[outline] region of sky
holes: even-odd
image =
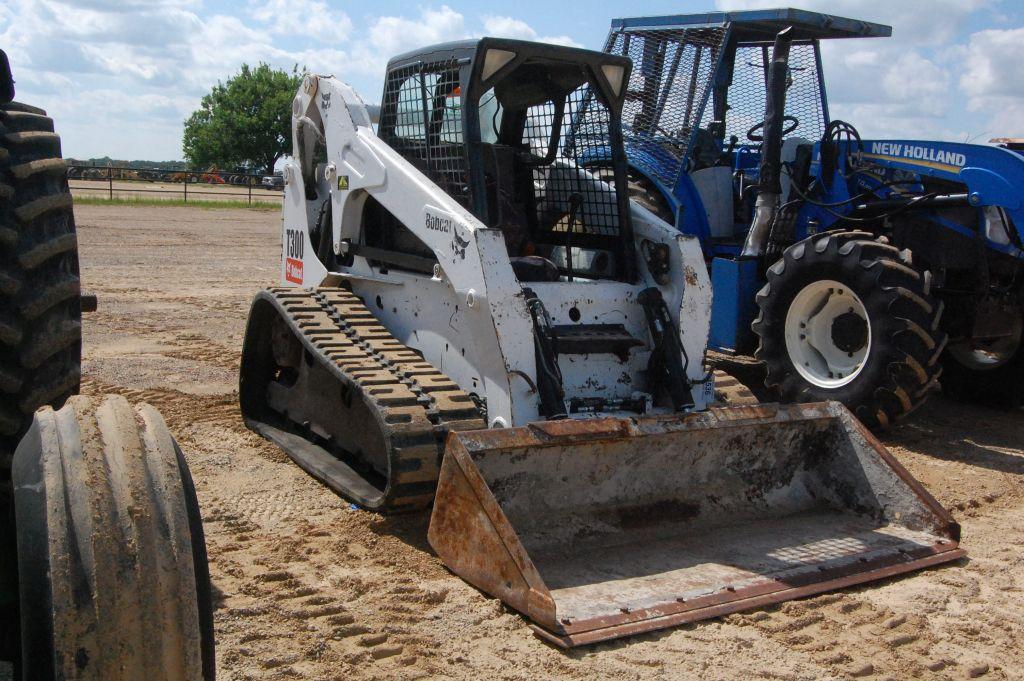
[[[266,62],[289,70],[295,63],[320,74],[332,74],[353,85],[367,102],[379,102],[387,58],[435,42],[487,35],[539,40],[601,50],[612,18],[621,17],[785,6],[785,0],[650,0],[643,2],[520,0],[513,2],[349,2],[310,0],[75,0],[3,0],[0,4],[0,47],[9,53],[20,101],[47,108],[63,137],[65,157],[180,160],[182,124],[213,85],[230,77],[244,63]],[[892,25],[893,38],[827,41],[822,49],[831,116],[852,122],[865,136],[983,142],[994,136],[1024,136],[1024,3],[1019,0],[791,0],[791,6]]]

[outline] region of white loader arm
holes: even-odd
[[[401,223],[410,227],[418,238],[434,251],[443,273],[457,290],[474,289],[483,294],[483,281],[474,232],[486,228],[470,212],[438,188],[436,184],[381,140],[373,130],[370,114],[364,102],[351,87],[335,78],[307,75],[293,103],[293,157],[288,158],[285,167],[285,224],[296,224],[299,217],[309,226],[318,216],[307,202],[306,188],[319,183],[329,184],[332,204],[332,243],[335,254],[342,255],[345,240],[358,241],[363,206],[368,192]],[[307,244],[302,285],[313,286],[320,284],[328,273]],[[319,145],[326,147],[327,162],[318,177],[317,160],[314,156]],[[285,277],[286,282],[297,283]]]

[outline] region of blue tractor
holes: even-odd
[[[781,9],[615,19],[604,51],[631,57],[634,64],[622,115],[631,194],[638,203],[700,239],[712,273],[714,296],[710,345],[721,357],[753,355],[764,367],[764,384],[784,401],[840,400],[870,426],[881,429],[913,410],[939,384],[955,397],[1018,402],[1024,385],[1024,242],[1024,153],[1011,147],[891,139],[864,140],[852,125],[829,117],[819,44],[822,39],[889,37],[891,27],[800,10]],[[657,254],[651,252],[648,266],[657,267]]]

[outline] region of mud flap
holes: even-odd
[[[564,648],[640,633],[865,582],[960,558],[958,524],[839,402],[798,405],[721,408],[695,414],[634,419],[602,419],[543,422],[518,428],[450,433],[429,530],[429,542],[449,568],[479,589],[498,597],[533,620],[536,634]]]
[[[40,410],[15,453],[13,468],[21,606],[22,665],[25,678],[59,678],[156,681],[213,679],[215,674],[211,591],[201,519],[190,474],[180,451],[159,413],[149,405],[132,406],[122,397],[90,398],[76,395],[58,412],[48,407]]]

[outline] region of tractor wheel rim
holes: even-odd
[[[872,329],[866,307],[857,294],[844,284],[833,280],[818,280],[807,285],[794,297],[786,315],[784,336],[789,357],[798,374],[814,386],[829,389],[836,389],[847,385],[855,380],[864,367],[872,345]]]
[[[1010,335],[985,342],[975,342],[967,341],[950,345],[949,352],[963,365],[969,369],[977,371],[986,371],[998,368],[1010,361],[1017,353],[1024,338],[1024,314],[1018,309],[1013,326],[1013,331]]]

